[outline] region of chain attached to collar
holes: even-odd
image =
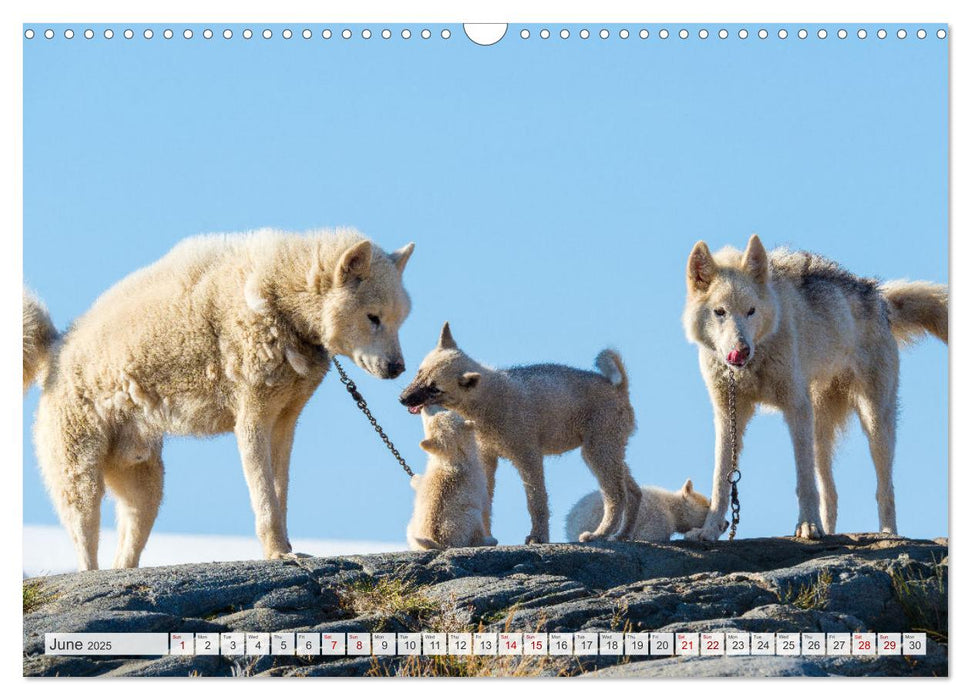
[[[728,376],[728,405],[730,424],[731,452],[731,470],[727,478],[731,486],[730,500],[732,514],[728,541],[734,540],[740,518],[740,505],[738,497],[738,489],[737,485],[741,478],[741,473],[738,467],[736,398],[737,384],[734,370],[729,369]]]
[[[372,414],[365,400],[358,390],[355,383],[350,379],[336,357],[331,357],[333,362],[339,374],[340,381],[345,387],[352,398],[368,420],[378,435],[409,477],[413,477],[414,473]]]

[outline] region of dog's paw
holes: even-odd
[[[585,531],[580,534],[578,538],[579,542],[584,543],[590,542],[598,540],[603,538],[593,532]]]
[[[490,547],[498,545],[498,540],[493,537],[485,537],[483,541],[483,546],[487,546]]]
[[[804,521],[797,525],[795,532],[795,537],[803,539],[816,540],[821,538],[821,528],[815,524],[808,521]]]
[[[692,529],[685,533],[684,538],[685,540],[696,541],[706,541],[710,542],[717,541],[721,533],[718,528],[713,528],[702,527]]]
[[[294,552],[277,552],[270,555],[267,558],[271,560],[275,560],[292,561],[301,559],[312,558],[310,554]]]
[[[538,544],[544,544],[548,542],[548,538],[540,537],[542,536],[530,534],[525,540],[525,544],[529,545]]]

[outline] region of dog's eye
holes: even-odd
[[[714,312],[716,316],[721,317],[725,316],[726,312],[727,311],[723,308],[715,308]]]
[[[751,317],[752,316],[754,315],[756,311],[755,307],[753,307],[747,312],[747,316]]]
[[[441,393],[441,391],[437,386],[433,385],[432,385],[428,387],[428,390],[431,394],[436,395]]]
[[[380,327],[381,323],[380,318],[372,313],[367,316],[374,328]]]

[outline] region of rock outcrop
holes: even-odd
[[[25,580],[24,675],[113,676],[261,675],[270,676],[360,675],[587,675],[610,677],[846,675],[890,675],[947,676],[947,540],[923,541],[876,535],[840,535],[813,542],[784,538],[717,542],[562,544],[400,553],[284,561],[251,561],[80,573]],[[523,632],[632,631],[869,632],[928,632],[927,656],[676,658],[603,656],[525,658],[397,657],[181,657],[133,658],[44,656],[44,632],[505,631]]]

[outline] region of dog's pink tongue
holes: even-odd
[[[727,360],[729,363],[737,365],[742,363],[744,359],[741,351],[737,349],[733,349],[727,356]]]
[[[421,406],[410,406],[412,407],[408,407],[408,409],[409,413],[414,414],[419,414],[421,411]]]

